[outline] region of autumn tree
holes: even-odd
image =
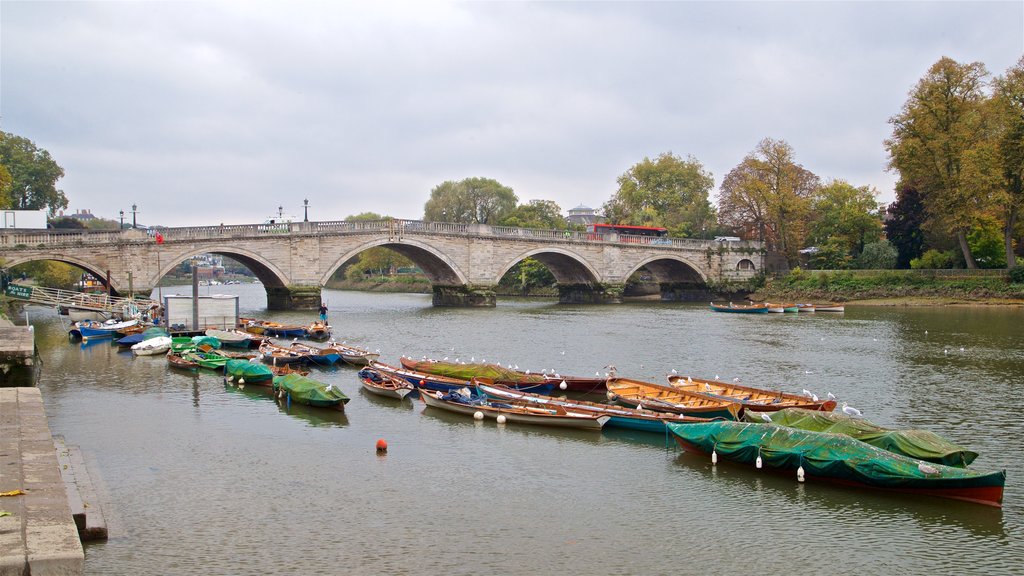
[[[442,222],[497,224],[504,220],[516,207],[518,199],[511,188],[503,185],[495,180],[486,178],[469,178],[459,181],[445,181],[434,188],[424,208],[424,220]]]
[[[993,107],[997,118],[998,132],[997,142],[1001,172],[1004,180],[1003,192],[998,201],[1003,214],[1003,238],[1007,267],[1014,268],[1016,264],[1013,241],[1021,209],[1024,205],[1024,56],[1016,64],[994,82]]]
[[[995,157],[983,91],[988,73],[983,63],[960,64],[949,58],[944,57],[933,65],[911,92],[901,112],[888,121],[893,125],[893,135],[884,142],[890,157],[889,166],[901,174],[901,179],[915,182],[920,187],[929,216],[928,225],[954,235],[968,268],[977,268],[967,240],[967,234],[989,206],[990,200],[1000,184],[993,173]]]
[[[5,196],[0,198],[0,207],[5,207],[22,210],[32,210],[47,209],[51,214],[68,206],[68,201],[63,191],[56,188],[56,182],[64,175],[64,171],[53,159],[48,151],[36,147],[35,143],[28,139],[5,132],[0,132],[0,165],[5,169],[10,180],[6,185],[0,184],[0,190],[6,190]]]
[[[791,263],[796,262],[797,252],[804,244],[812,198],[820,185],[819,177],[795,162],[793,148],[785,141],[766,138],[736,167],[725,176],[719,195],[719,219],[722,224],[740,232],[743,236],[756,238],[765,243],[767,249],[784,253]]]
[[[709,194],[714,185],[713,177],[698,160],[691,156],[683,159],[667,151],[653,160],[646,157],[618,178],[619,191],[603,206],[604,214],[609,222],[620,224],[664,227],[669,229],[671,235],[679,237],[693,237],[717,225],[716,212],[709,200]]]

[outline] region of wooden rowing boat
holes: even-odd
[[[275,345],[265,340],[259,347],[259,351],[263,358],[263,361],[269,364],[278,365],[302,362],[306,361],[306,355],[294,350]]]
[[[197,372],[200,367],[198,363],[186,359],[170,351],[166,356],[169,366],[176,369],[189,371],[193,372]]]
[[[797,304],[785,303],[766,303],[769,312],[774,313],[794,313],[798,312]]]
[[[313,321],[306,329],[309,338],[313,340],[322,341],[328,340],[331,335],[331,326],[321,321]]]
[[[645,408],[650,410],[695,416],[705,418],[723,418],[731,420],[738,420],[742,411],[742,405],[735,401],[714,398],[681,390],[672,387],[626,378],[615,377],[607,379],[608,399],[628,406]]]
[[[704,422],[708,419],[642,409],[611,405],[568,398],[561,398],[523,392],[488,382],[486,379],[473,379],[477,389],[490,398],[498,400],[517,400],[544,407],[556,405],[564,408],[610,416],[606,427],[618,427],[649,432],[664,433],[666,422],[686,423],[691,422]]]
[[[360,370],[358,374],[363,387],[369,392],[379,396],[394,398],[401,400],[411,393],[416,389],[409,383],[403,379],[386,374],[372,368],[367,367]]]
[[[815,310],[821,312],[844,312],[846,307],[842,304],[834,303],[826,303],[824,304],[814,304]]]
[[[752,303],[747,305],[739,304],[734,304],[731,302],[726,305],[716,305],[713,301],[710,305],[710,309],[717,312],[736,313],[744,313],[748,314],[755,313],[766,313],[769,311],[767,305],[763,303],[757,304]]]
[[[680,390],[741,404],[745,411],[775,411],[787,408],[802,408],[812,410],[831,412],[836,408],[836,402],[831,399],[817,400],[800,395],[713,380],[709,380],[680,375],[669,375],[668,380],[671,387]]]
[[[485,378],[497,385],[510,387],[522,390],[531,390],[540,393],[546,393],[555,388],[562,390],[578,392],[604,392],[606,376],[587,377],[563,375],[553,371],[549,374],[543,372],[533,373],[490,363],[466,363],[443,360],[423,359],[417,360],[402,356],[401,361],[402,367],[422,372],[469,380],[473,378]]]
[[[427,406],[474,417],[478,411],[486,418],[497,419],[502,416],[509,422],[573,428],[599,431],[611,416],[569,409],[559,406],[539,407],[514,400],[488,401],[483,397],[471,395],[466,388],[464,393],[457,391],[446,393],[431,391],[422,391],[419,395]]]
[[[393,366],[376,361],[369,363],[370,368],[387,375],[406,381],[417,389],[422,389],[446,392],[459,389],[470,385],[469,381],[421,372]]]
[[[379,352],[372,352],[357,347],[334,341],[329,341],[328,346],[339,353],[342,361],[351,365],[358,366],[366,366],[376,361],[380,356]]]

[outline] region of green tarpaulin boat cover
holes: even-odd
[[[247,360],[235,359],[230,359],[225,365],[225,375],[232,378],[241,378],[249,382],[256,382],[268,380],[273,377],[273,373],[271,369],[265,365]]]
[[[467,364],[439,361],[421,361],[408,364],[413,370],[455,378],[467,381],[475,377],[491,379],[496,382],[509,381],[524,383],[545,383],[544,375],[534,374],[527,375],[521,372],[508,369],[496,364],[468,363]]]
[[[143,332],[142,339],[143,341],[149,339],[159,337],[165,337],[169,336],[168,332],[164,328],[160,327],[152,327],[147,329]]]
[[[206,336],[194,336],[191,340],[197,348],[202,345],[207,345],[215,349],[220,349],[222,344],[220,340],[214,337]]]
[[[748,422],[763,423],[762,414],[767,414],[776,425],[810,431],[843,434],[885,450],[914,458],[951,466],[963,467],[968,465],[976,459],[979,454],[948,441],[934,433],[921,430],[893,430],[884,428],[865,420],[840,414],[796,408],[788,408],[773,413],[755,412],[748,412],[743,416]]]
[[[282,389],[288,393],[293,401],[318,406],[331,406],[341,403],[347,403],[350,399],[335,386],[328,387],[316,381],[298,374],[289,374],[274,377],[273,384],[275,390]]]
[[[872,446],[843,434],[813,432],[769,424],[717,421],[704,423],[667,423],[669,430],[676,436],[702,451],[710,453],[714,450],[723,457],[735,461],[753,464],[759,455],[766,467],[795,470],[802,465],[807,475],[844,480],[872,486],[900,489],[941,489],[996,486],[1001,487],[1005,484],[1005,472],[983,473],[968,469],[927,463]]]

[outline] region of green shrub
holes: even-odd
[[[930,249],[923,254],[920,258],[912,259],[910,263],[912,269],[951,269],[957,257],[953,251],[941,251]]]
[[[1009,271],[1009,277],[1011,282],[1017,284],[1024,284],[1024,267],[1019,264],[1014,268]]]

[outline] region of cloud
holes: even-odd
[[[302,199],[309,199],[311,218],[325,221],[367,211],[418,219],[432,187],[445,180],[484,175],[514,188],[521,200],[549,198],[567,209],[581,203],[598,207],[616,191],[616,178],[638,161],[667,151],[697,157],[719,182],[765,136],[788,141],[800,163],[820,176],[876,187],[890,201],[895,175],[885,172],[887,119],[898,112],[912,86],[940,56],[983,63],[999,74],[1024,52],[1024,9],[1020,3],[881,2],[427,3],[76,2],[2,4],[0,108],[4,129],[29,138],[52,153],[68,174],[60,183],[74,207],[112,217],[135,202],[142,222],[175,226],[263,221],[280,207],[301,217]]]

